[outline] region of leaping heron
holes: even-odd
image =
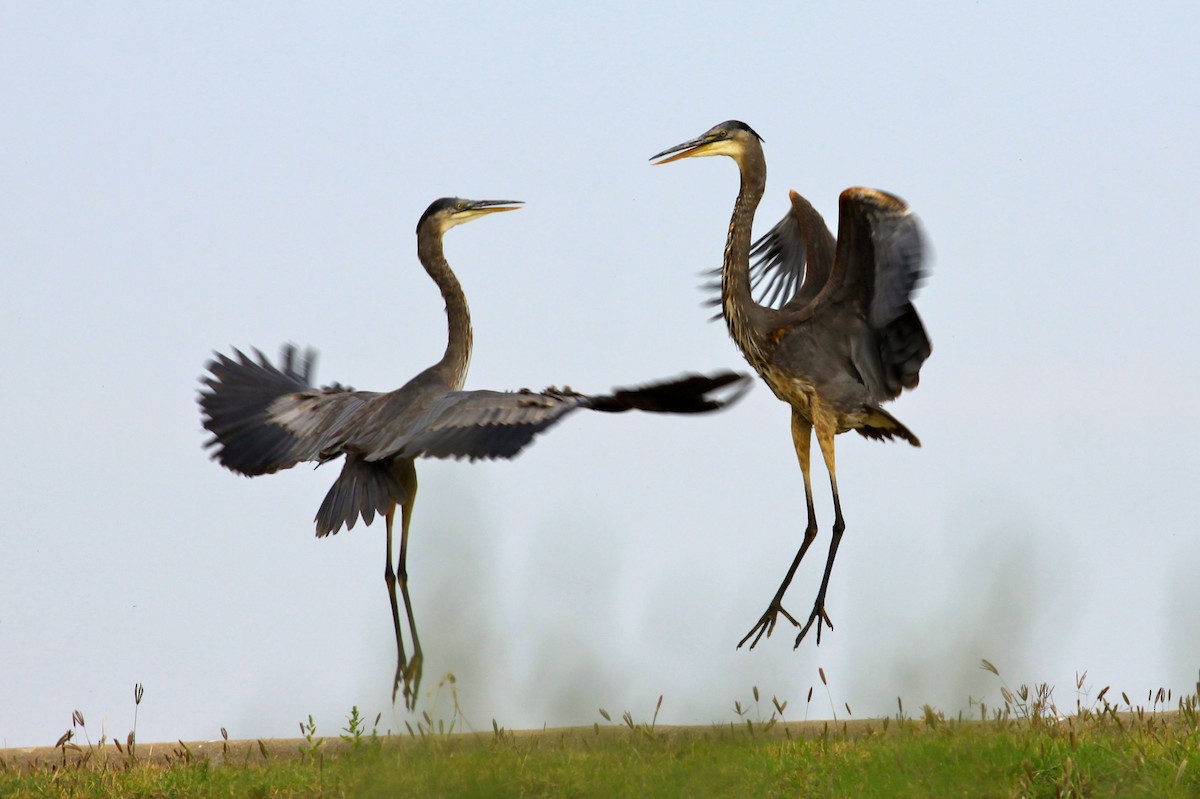
[[[766,168],[760,137],[744,122],[730,120],[650,158],[658,165],[689,157],[729,155],[739,167],[741,182],[731,220],[720,273],[720,304],[730,336],[777,397],[792,407],[791,431],[804,482],[808,519],[804,539],[784,579],[760,620],[738,644],[739,648],[753,637],[750,648],[772,632],[780,613],[799,629],[797,648],[815,622],[819,646],[823,623],[833,628],[824,605],[834,559],[845,527],[837,487],[833,436],[851,429],[870,439],[901,439],[920,447],[917,437],[879,405],[918,385],[919,371],[932,347],[910,297],[924,273],[922,261],[923,237],[918,220],[902,200],[885,192],[859,187],[845,189],[839,198],[839,229],[836,241],[818,212],[800,194],[790,192],[792,209],[766,235],[751,245],[752,218],[765,190]],[[813,427],[830,477],[835,515],[831,541],[820,589],[804,626],[782,607],[782,598],[817,532],[810,477],[810,438]]]
[[[508,392],[463,390],[472,348],[472,331],[466,298],[443,253],[443,234],[454,226],[491,213],[517,210],[518,202],[442,198],[429,205],[417,224],[418,258],[445,299],[449,327],[448,342],[443,358],[396,390],[384,393],[355,390],[336,384],[316,389],[312,382],[313,351],[298,354],[295,346],[285,345],[278,368],[259,352],[256,360],[236,350],[233,358],[218,353],[209,363],[198,400],[214,457],[227,468],[248,476],[273,473],[306,461],[321,463],[345,456],[343,468],[321,505],[315,519],[318,538],[352,528],[360,516],[368,526],[378,512],[386,521],[386,579],[399,658],[393,684],[393,702],[402,682],[406,708],[414,709],[424,661],[408,591],[406,552],[417,485],[416,457],[484,459],[512,458],[542,432],[578,407],[607,412],[634,410],[668,413],[697,413],[715,410],[735,400],[746,389],[748,377],[731,372],[683,377],[601,395],[586,395],[566,389]],[[406,657],[396,593],[399,584],[413,646],[412,658]],[[393,519],[398,505],[402,514],[398,566],[393,572]]]

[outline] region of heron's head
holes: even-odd
[[[506,200],[472,200],[454,197],[437,199],[426,209],[418,222],[417,229],[418,234],[426,225],[431,225],[440,234],[455,226],[494,212],[518,210],[522,202]]]
[[[659,165],[690,157],[718,156],[722,155],[731,157],[740,163],[743,156],[749,149],[758,148],[762,138],[745,123],[737,120],[729,120],[715,126],[700,136],[669,148],[653,156],[650,160]]]

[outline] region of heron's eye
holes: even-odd
[[[461,211],[468,210],[469,204],[465,202],[459,202],[456,206],[456,210]]]
[[[715,139],[727,137],[727,131],[723,129],[716,132],[711,138]]]

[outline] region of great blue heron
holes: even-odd
[[[585,395],[568,389],[533,392],[462,391],[472,349],[472,331],[466,298],[443,253],[443,234],[454,226],[493,212],[516,210],[516,201],[477,201],[443,197],[430,205],[417,224],[418,257],[445,299],[449,331],[444,357],[396,390],[387,393],[358,391],[337,384],[315,389],[311,381],[313,352],[298,355],[295,347],[285,345],[278,368],[259,352],[255,360],[236,350],[234,358],[219,354],[208,364],[199,398],[204,427],[214,435],[205,445],[216,448],[212,456],[229,469],[250,476],[272,473],[308,460],[320,463],[345,456],[343,468],[321,505],[315,519],[317,537],[353,528],[359,516],[369,525],[377,512],[385,519],[387,555],[385,577],[393,618],[398,656],[392,699],[403,682],[406,707],[415,707],[423,659],[408,590],[406,559],[409,528],[417,488],[416,457],[485,459],[512,458],[538,434],[578,407],[613,413],[630,410],[693,414],[721,408],[745,390],[747,377],[732,372],[688,376],[602,395]],[[412,659],[406,656],[396,592],[399,583],[413,645]],[[393,519],[398,504],[401,510],[400,549],[396,571],[392,567]],[[721,388],[735,393],[715,397]]]
[[[909,297],[923,275],[920,222],[901,199],[885,192],[860,187],[845,189],[839,198],[839,229],[836,241],[814,207],[794,191],[790,193],[792,208],[766,235],[751,245],[752,218],[764,192],[767,171],[760,138],[746,123],[733,120],[718,124],[700,136],[660,152],[650,159],[660,165],[688,157],[727,155],[737,163],[741,178],[720,270],[720,303],[730,336],[775,395],[792,407],[791,431],[804,482],[808,519],[803,542],[767,610],[738,646],[772,633],[780,612],[799,630],[797,648],[815,621],[819,645],[823,623],[833,627],[824,606],[833,563],[844,529],[835,468],[834,435],[853,429],[868,439],[901,439],[920,447],[919,439],[879,405],[918,385],[919,370],[932,347]],[[832,537],[821,585],[807,622],[802,626],[782,607],[782,598],[817,532],[810,477],[810,439],[813,427],[830,476],[835,515]],[[753,291],[763,289],[757,302]]]

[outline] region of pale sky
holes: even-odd
[[[446,342],[442,300],[416,260],[414,226],[438,196],[524,200],[528,207],[450,231],[445,250],[470,299],[476,338],[469,388],[604,388],[697,370],[747,367],[720,323],[708,323],[697,273],[719,265],[738,175],[728,158],[649,167],[648,156],[735,117],[762,134],[770,173],[755,232],[781,217],[791,188],[809,197],[834,228],[840,189],[861,184],[898,193],[922,217],[931,246],[929,279],[915,301],[935,347],[917,389],[887,407],[922,439],[922,449],[838,437],[839,482],[847,523],[827,604],[836,630],[795,650],[785,629],[750,653],[734,647],[763,611],[803,535],[805,502],[785,407],[760,382],[735,409],[702,419],[573,415],[512,463],[421,462],[408,573],[427,660],[421,709],[448,711],[438,678],[454,672],[462,708],[475,728],[592,724],[600,707],[648,719],[663,693],[662,723],[727,722],[756,685],[802,719],[809,686],[818,685],[808,717],[885,714],[928,702],[951,713],[1000,690],[978,659],[993,660],[1009,683],[1050,682],[1062,707],[1074,707],[1077,671],[1092,689],[1192,691],[1200,664],[1200,545],[1197,327],[1200,153],[1200,13],[1194,3],[682,4],[656,12],[630,4],[119,4],[11,2],[0,5],[0,327],[5,345],[0,518],[0,746],[52,744],[82,710],[91,736],[124,737],[132,726],[134,683],[146,686],[137,724],[140,741],[291,736],[310,713],[323,733],[336,735],[352,705],[394,730],[409,716],[389,703],[394,652],[384,579],[381,523],[317,541],[311,520],[338,467],[242,479],[208,460],[194,394],[211,351],[295,343],[320,349],[316,379],[387,391],[438,359]],[[785,602],[805,616],[817,588],[833,515],[824,472],[813,468],[821,537]]]

